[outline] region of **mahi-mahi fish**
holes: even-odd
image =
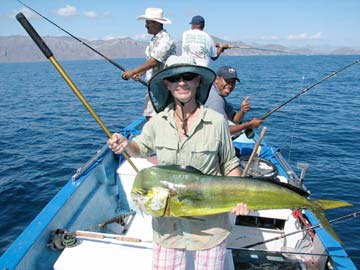
[[[238,202],[246,203],[249,210],[282,209],[310,209],[319,220],[323,227],[335,238],[339,240],[332,228],[324,213],[324,210],[343,207],[353,206],[347,202],[334,200],[313,200],[309,199],[306,192],[301,192],[280,183],[259,178],[235,177],[205,175],[194,169],[182,168],[178,166],[163,165],[150,167],[142,170],[136,176],[131,193],[132,199],[139,208],[149,214],[156,217],[192,217],[216,214],[230,212]]]

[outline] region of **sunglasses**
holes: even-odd
[[[181,74],[180,74],[165,78],[165,80],[166,80],[173,83],[178,82],[182,79],[184,81],[190,81],[194,79],[196,77],[200,75],[193,73],[183,73]]]
[[[230,79],[224,79],[224,81],[228,84],[236,84],[236,79],[232,78]]]

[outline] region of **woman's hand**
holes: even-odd
[[[247,215],[249,211],[248,210],[247,205],[243,203],[238,203],[234,209],[232,211],[233,214],[238,215]]]
[[[128,145],[129,142],[128,141],[125,137],[118,133],[114,133],[111,137],[107,142],[108,145],[112,150],[115,154],[119,154],[124,151],[124,150]]]

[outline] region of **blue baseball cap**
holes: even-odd
[[[191,21],[190,24],[195,25],[203,25],[205,24],[205,20],[202,16],[198,15],[196,16],[194,16]]]
[[[236,79],[239,83],[240,81],[240,80],[237,75],[237,72],[235,68],[230,66],[223,66],[219,68],[216,74],[217,76],[221,76],[222,77],[226,80],[231,79]]]

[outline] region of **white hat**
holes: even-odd
[[[158,22],[162,24],[171,24],[171,20],[168,19],[163,16],[163,10],[159,8],[147,8],[146,7],[145,14],[138,17],[137,19],[141,20],[141,19],[154,21]]]

